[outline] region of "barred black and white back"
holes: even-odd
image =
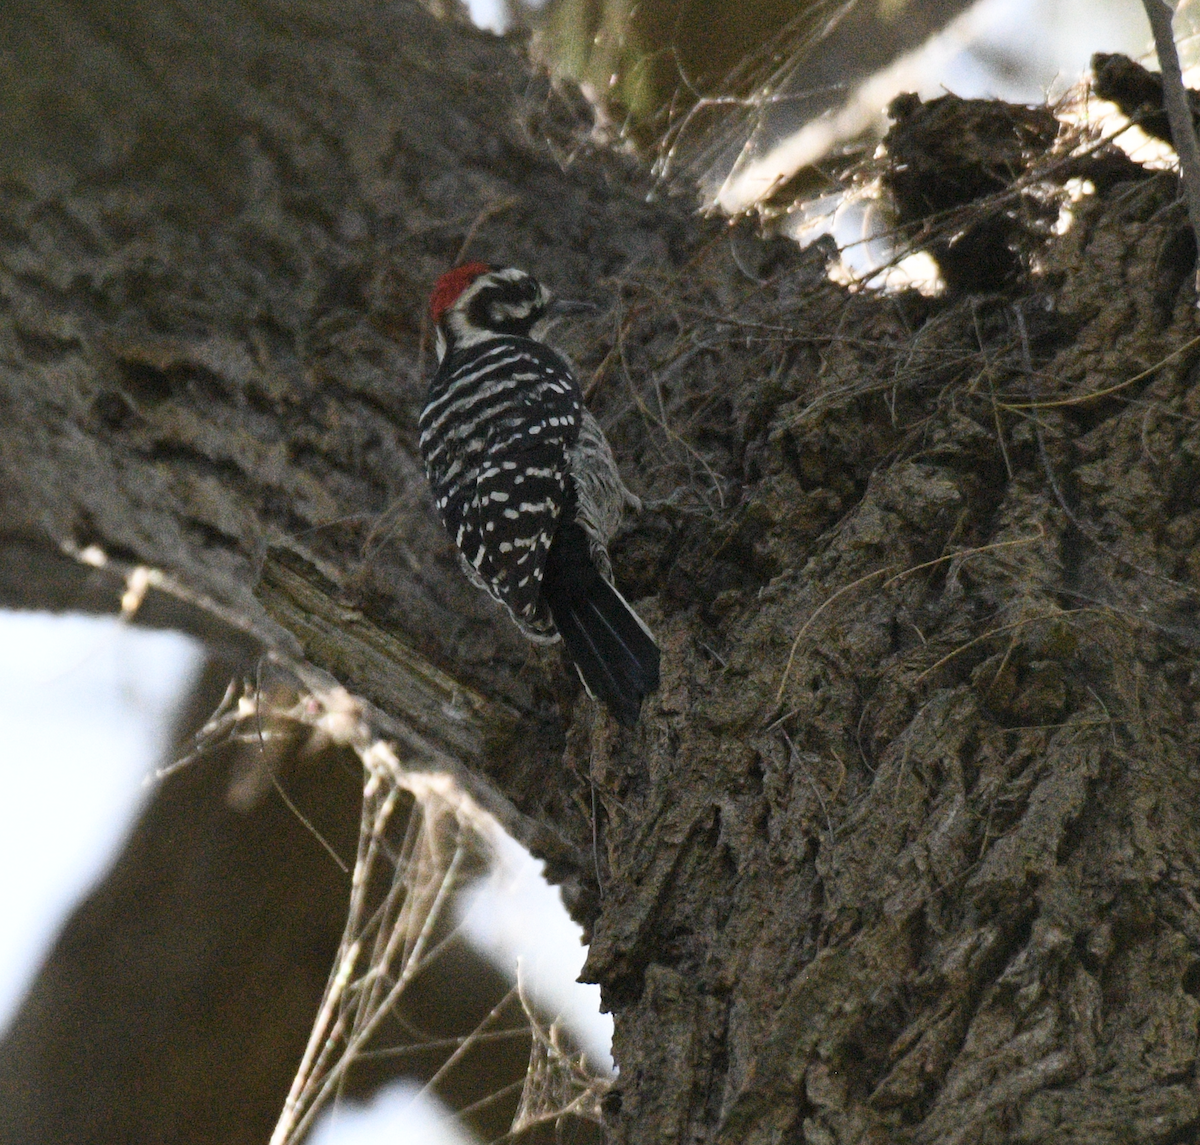
[[[531,638],[554,639],[554,624],[540,594],[546,559],[566,498],[568,450],[578,437],[583,408],[582,398],[561,357],[534,340],[499,335],[477,349],[473,346],[447,354],[434,378],[420,423],[420,445],[439,514],[458,548],[467,576],[508,608],[518,626]]]
[[[586,687],[628,725],[636,721],[642,699],[658,686],[659,652],[648,629],[613,586],[607,546],[626,504],[641,507],[621,481],[611,449],[588,409],[568,363],[534,335],[558,308],[545,288],[523,271],[471,264],[441,277],[430,301],[440,359],[420,421],[420,446],[439,513],[470,579],[503,605],[524,634],[543,643],[562,637]]]

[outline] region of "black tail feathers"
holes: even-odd
[[[658,688],[660,652],[645,625],[616,589],[602,578],[591,560],[587,536],[579,525],[572,522],[559,528],[548,555],[541,591],[569,654],[590,694],[604,702],[622,726],[632,727],[637,721],[643,698]]]

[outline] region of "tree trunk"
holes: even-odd
[[[514,45],[431,17],[415,4],[57,3],[0,13],[6,55],[0,197],[2,601],[30,607],[115,606],[136,565],[160,570],[139,615],[263,648],[296,672],[322,671],[371,704],[370,718],[411,767],[449,771],[548,863],[592,937],[587,969],[614,1014],[620,1076],[604,1107],[613,1141],[816,1142],[1185,1141],[1200,1122],[1195,1066],[1200,991],[1195,736],[1200,440],[1191,242],[1168,175],[1152,176],[1110,152],[1068,157],[1048,116],[944,103],[929,121],[900,106],[892,185],[906,221],[941,210],[927,230],[950,287],[941,299],[848,292],[824,279],[822,262],[690,218],[685,198],[654,198],[635,163],[588,142],[578,99],[532,75]],[[608,303],[603,315],[564,334],[630,483],[649,504],[615,546],[616,577],[663,645],[663,683],[634,732],[621,731],[581,694],[556,654],[535,653],[462,578],[432,512],[414,445],[424,386],[422,299],[470,237],[469,255],[528,267],[561,293]],[[1092,184],[1063,234],[1052,188],[1072,176]]]

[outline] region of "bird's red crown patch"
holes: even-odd
[[[444,314],[467,288],[480,276],[493,270],[489,264],[481,262],[473,262],[453,269],[440,276],[435,285],[430,298],[430,320],[436,326]]]

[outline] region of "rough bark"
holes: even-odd
[[[588,967],[614,1014],[620,1079],[606,1106],[614,1142],[1182,1141],[1200,1124],[1195,1059],[1200,1008],[1195,664],[1200,404],[1189,238],[1172,182],[1102,151],[1084,163],[1054,153],[1053,125],[1026,112],[944,104],[932,113],[935,146],[913,146],[921,121],[911,103],[898,107],[896,191],[915,233],[936,223],[952,289],[942,300],[850,294],[825,280],[819,258],[744,246],[646,193],[632,163],[581,143],[575,103],[531,77],[513,47],[403,5],[136,4],[96,9],[62,2],[4,14],[13,99],[31,118],[6,117],[0,263],[4,543],[0,600],[62,606],[70,579],[56,553],[96,544],[117,561],[163,568],[188,590],[189,606],[328,673],[369,701],[412,765],[450,769],[550,863],[593,937]],[[562,292],[608,300],[610,310],[569,335],[596,409],[648,510],[616,546],[617,576],[664,647],[664,683],[635,732],[621,732],[576,691],[555,655],[534,656],[461,578],[434,521],[414,453],[423,288],[487,210],[470,253],[529,266]],[[1062,236],[1049,190],[1071,174],[1092,183]],[[935,205],[927,193],[944,174],[962,193]],[[82,600],[113,567],[80,572]],[[933,156],[926,192],[904,179]]]

